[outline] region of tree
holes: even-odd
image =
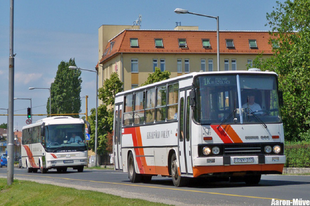
[[[59,64],[55,79],[51,86],[51,100],[52,106],[51,110],[52,114],[80,113],[81,109],[81,101],[80,96],[82,79],[81,78],[81,70],[73,70],[69,69],[69,66],[75,66],[75,59],[70,59],[68,63],[63,61]],[[49,111],[49,98],[47,104],[47,111]],[[79,115],[70,115],[74,117],[79,117]]]
[[[286,136],[286,140],[302,140],[305,133],[309,130],[310,110],[310,26],[310,19],[309,15],[310,11],[310,1],[306,0],[298,0],[292,1],[288,0],[283,3],[277,2],[277,8],[272,12],[267,14],[268,23],[271,29],[271,33],[272,37],[269,42],[273,47],[274,56],[266,60],[262,60],[262,58],[258,56],[254,61],[255,67],[259,67],[265,70],[269,70],[274,71],[279,74],[279,87],[283,92],[284,105],[281,110],[283,119]]]
[[[0,126],[0,128],[7,129],[7,123],[2,123]]]
[[[118,77],[117,73],[112,73],[110,79],[105,80],[103,87],[99,89],[99,93],[98,98],[103,102],[98,108],[98,113],[97,136],[97,153],[102,154],[106,152],[111,153],[112,149],[111,139],[108,139],[113,130],[114,105],[115,95],[123,90],[123,84]],[[91,125],[92,134],[91,135],[91,139],[89,142],[90,147],[94,149],[95,137],[95,109],[91,109],[91,115],[89,121]]]
[[[163,72],[157,67],[155,67],[155,71],[154,73],[150,73],[147,79],[141,86],[157,82],[167,79],[169,79],[171,74],[169,71],[163,71]]]

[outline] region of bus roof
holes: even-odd
[[[67,124],[83,124],[84,122],[84,120],[80,118],[75,118],[68,116],[55,116],[53,117],[49,117],[38,120],[34,123],[23,127],[22,129],[30,128],[31,127],[41,125],[44,123],[46,125],[50,125]]]
[[[202,72],[193,72],[183,75],[171,78],[158,82],[139,87],[133,89],[120,92],[116,94],[116,97],[119,96],[123,95],[129,92],[139,91],[144,89],[147,88],[163,84],[167,83],[184,79],[192,78],[196,76],[203,75],[210,75],[219,74],[223,75],[228,74],[259,74],[274,75],[278,75],[274,72],[268,71],[261,71],[260,69],[254,68],[250,68],[249,70],[245,70],[227,71],[222,71]]]

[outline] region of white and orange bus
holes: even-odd
[[[78,172],[83,172],[84,166],[87,166],[88,152],[87,145],[85,139],[85,123],[89,132],[90,132],[90,127],[89,123],[79,118],[74,118],[66,116],[55,116],[41,119],[34,123],[23,127],[22,130],[22,145],[21,149],[22,161],[22,166],[26,168],[28,172],[35,172],[39,169],[41,173],[45,173],[50,169],[57,169],[57,172],[66,172],[68,167],[71,167],[78,170]],[[73,140],[71,138],[74,134],[76,138]]]
[[[284,153],[284,131],[279,106],[282,101],[282,93],[278,91],[277,73],[271,72],[263,72],[258,69],[251,69],[247,71],[203,72],[191,73],[141,87],[118,93],[115,98],[113,146],[115,169],[127,172],[131,182],[149,182],[154,175],[171,176],[175,186],[182,186],[188,178],[209,177],[223,177],[227,179],[244,181],[248,184],[258,184],[262,174],[281,174],[286,160]]]

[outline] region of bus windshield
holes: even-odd
[[[46,143],[45,147],[47,152],[60,152],[65,150],[68,151],[68,150],[73,151],[83,151],[87,149],[86,147],[85,134],[84,124],[62,124],[60,125],[50,125],[45,127],[45,131]]]
[[[226,75],[205,75],[197,76],[194,81],[195,95],[195,107],[193,107],[195,121],[202,124],[230,124],[275,123],[281,122],[278,98],[277,79],[275,75],[269,75],[230,74]]]

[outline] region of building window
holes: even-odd
[[[226,59],[224,61],[224,68],[227,72],[229,69],[229,61],[230,60]]]
[[[131,72],[134,73],[138,73],[139,72],[138,67],[138,59],[131,59]]]
[[[235,59],[232,59],[231,62],[232,66],[232,70],[237,70],[237,63]]]
[[[189,73],[190,71],[190,63],[189,59],[185,59],[184,62],[185,60],[185,73]]]
[[[187,48],[187,46],[186,39],[178,39],[179,43],[179,47],[182,48]]]
[[[177,73],[182,73],[182,59],[177,59]]]
[[[158,60],[157,59],[153,59],[153,72],[155,72],[155,68],[158,67]]]
[[[213,71],[213,59],[209,59],[208,62],[208,71]]]
[[[131,87],[131,89],[137,88],[138,86],[138,84],[132,84]]]
[[[155,39],[155,47],[158,48],[163,48],[164,47],[163,44],[163,40],[161,39]]]
[[[137,38],[131,38],[130,41],[130,46],[131,48],[135,48],[139,47],[138,40]]]
[[[160,68],[162,72],[165,71],[165,59],[161,59],[160,62]]]
[[[209,39],[203,39],[202,42],[203,48],[211,48],[210,41]]]
[[[247,62],[248,67],[250,67],[251,68],[253,63],[252,60],[253,59],[248,59]]]
[[[251,49],[258,49],[256,40],[249,40],[249,45]]]
[[[206,60],[205,59],[201,59],[201,71],[206,71]]]
[[[226,44],[227,48],[235,48],[234,44],[232,39],[226,39]]]

